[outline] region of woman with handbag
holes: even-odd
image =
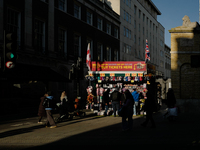
[[[124,94],[125,98],[125,100],[122,110],[122,129],[123,131],[132,130],[133,122],[132,115],[133,117],[133,110],[134,100],[132,95],[129,90],[126,90]],[[126,120],[128,117],[128,121]]]

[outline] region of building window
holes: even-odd
[[[114,37],[118,39],[118,33],[119,31],[117,27],[115,27],[114,30]]]
[[[149,21],[148,16],[146,21],[147,27],[148,25],[148,19]]]
[[[106,61],[111,61],[111,49],[112,48],[108,47],[106,49]]]
[[[106,30],[107,34],[111,34],[111,25],[112,24],[108,23],[106,25]]]
[[[81,7],[79,5],[75,4],[74,5],[74,17],[79,18],[77,19],[81,19]]]
[[[126,5],[129,7],[131,7],[131,0],[126,0]]]
[[[118,61],[118,50],[114,50],[114,61]]]
[[[125,36],[130,39],[131,39],[131,30],[127,29],[129,28],[124,27],[124,36]]]
[[[17,34],[17,40],[19,48],[20,49],[21,49],[20,45],[21,47],[21,13],[8,8],[7,13],[7,23],[6,30],[10,32],[13,32]]]
[[[141,10],[139,10],[139,18],[141,18]]]
[[[77,57],[81,57],[81,36],[77,34],[74,34],[74,56]]]
[[[139,33],[140,31],[140,23],[139,25]]]
[[[58,0],[58,6],[59,10],[61,10],[65,12],[66,12],[66,7],[67,9],[66,4],[66,0]]]
[[[145,20],[145,14],[143,14],[143,23]]]
[[[42,53],[45,53],[45,22],[41,21],[36,19],[35,21],[34,34],[34,42],[35,50]]]
[[[143,36],[145,33],[145,28],[143,26]]]
[[[136,45],[136,35],[134,35],[134,42]]]
[[[140,38],[139,36],[139,40],[138,44],[140,45]]]
[[[97,27],[100,31],[101,30],[103,29],[102,24],[103,26],[103,20],[102,19],[98,17],[97,20]]]
[[[126,52],[126,44],[124,42],[123,51],[125,54]]]
[[[134,29],[136,29],[136,20],[134,20]]]
[[[59,29],[58,34],[58,52],[59,56],[65,57],[66,59],[67,55],[67,34],[65,30],[61,29]]]
[[[97,53],[98,61],[103,61],[103,45],[100,43],[98,43],[97,46]]]
[[[136,16],[137,8],[134,4],[134,13]]]
[[[94,23],[92,23],[93,19],[93,14],[91,12],[87,11],[87,23],[91,25]]]

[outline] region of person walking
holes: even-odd
[[[171,88],[169,88],[167,94],[167,104],[168,110],[164,115],[164,119],[167,115],[169,120],[169,121],[173,121],[175,119],[174,116],[177,116],[177,108],[175,107],[176,101],[176,100],[173,89]]]
[[[121,94],[118,92],[118,89],[114,89],[114,90],[111,95],[112,105],[113,109],[114,117],[116,117],[116,112],[118,112],[120,105]]]
[[[132,130],[133,122],[132,115],[133,117],[133,110],[134,100],[130,91],[128,90],[126,90],[124,94],[125,96],[125,100],[124,104],[122,108],[122,130],[124,131],[128,130]],[[128,123],[126,120],[128,117]]]
[[[103,99],[105,106],[105,111],[104,116],[107,116],[107,112],[109,107],[109,103],[110,97],[109,98],[110,89],[106,89],[108,90],[104,92],[103,95]]]
[[[152,125],[151,128],[155,128],[156,127],[155,122],[153,118],[153,113],[156,108],[156,104],[155,102],[153,89],[152,88],[154,87],[148,87],[147,91],[146,96],[144,107],[144,111],[146,111],[146,118],[145,122],[142,123],[141,126],[146,127],[150,119]]]
[[[50,128],[55,128],[57,127],[54,120],[52,113],[52,111],[55,107],[55,103],[53,98],[52,93],[53,92],[49,91],[46,93],[46,98],[44,99],[43,106],[44,106],[46,111],[47,117],[46,128],[50,123]]]
[[[167,94],[167,107],[170,108],[174,108],[176,103],[176,100],[173,89],[171,88],[169,88]]]
[[[43,123],[41,122],[42,118],[48,116],[46,114],[45,107],[43,105],[44,99],[47,97],[45,95],[41,97],[40,100],[41,100],[39,106],[38,110],[38,114],[39,118],[38,123]]]
[[[135,90],[137,89],[133,89],[132,95],[135,102],[133,108],[133,114],[135,117],[138,113],[139,99],[139,95],[137,91]]]
[[[57,119],[62,119],[64,117],[68,115],[67,106],[68,98],[67,100],[67,95],[65,91],[64,90],[61,94],[60,101],[59,111],[60,117]]]

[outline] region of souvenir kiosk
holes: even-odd
[[[107,90],[109,87],[111,93],[113,92],[115,88],[119,89],[120,92],[124,92],[128,88],[131,92],[133,88],[137,88],[139,91],[145,94],[146,84],[150,84],[150,80],[151,76],[147,75],[147,64],[143,61],[113,61],[99,62],[93,61],[92,63],[92,67],[91,71],[88,71],[88,76],[87,74],[86,78],[89,82],[89,86],[87,90],[88,94],[88,101],[92,102],[89,108],[93,108],[99,115],[103,115],[102,109],[103,110],[104,110],[103,103],[103,92]],[[93,99],[92,101],[91,99],[91,94]]]

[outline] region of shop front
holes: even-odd
[[[122,93],[127,89],[131,91],[131,93],[134,88],[136,89],[137,87],[138,92],[143,94],[144,95],[145,95],[145,91],[147,84],[150,84],[150,80],[151,76],[147,75],[147,64],[143,61],[111,61],[107,62],[92,62],[92,67],[91,71],[88,71],[88,75],[85,77],[87,78],[89,82],[89,86],[87,90],[90,99],[92,94],[94,98],[93,101],[93,105],[89,107],[91,108],[95,108],[93,109],[99,113],[97,114],[103,115],[100,111],[104,109],[103,102],[103,94],[109,87],[110,91],[110,95],[115,89],[117,89]],[[90,101],[91,103],[91,98]]]

